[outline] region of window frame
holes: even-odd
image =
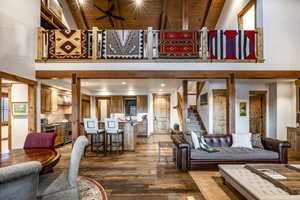
[[[255,12],[255,30],[257,27],[256,13],[257,5],[256,0],[250,0],[246,5],[238,14],[238,29],[242,30],[243,28],[243,18],[246,13],[250,10],[252,6],[254,6]]]

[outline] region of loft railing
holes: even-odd
[[[197,58],[189,59],[191,58],[169,59],[163,58],[159,56],[159,48],[158,39],[160,32],[159,30],[154,30],[150,27],[146,30],[144,30],[144,38],[143,51],[144,55],[142,59],[133,59],[137,62],[164,62],[165,59],[168,62],[189,62],[187,61],[197,62],[264,62],[263,51],[263,32],[261,28],[258,28],[252,32],[252,43],[246,47],[247,43],[247,37],[243,37],[248,31],[238,30],[216,30],[210,31],[205,27],[198,31],[197,30],[199,38],[197,42],[198,42]],[[116,59],[111,59],[103,58],[101,49],[103,41],[101,34],[103,30],[99,30],[95,27],[88,31],[87,37],[88,49],[88,55],[83,59],[76,59],[64,58],[54,59],[49,56],[49,31],[39,27],[37,31],[37,57],[36,62],[109,62]],[[135,62],[130,58],[122,58],[118,61],[131,62]],[[234,35],[235,39],[230,41],[231,36]],[[250,57],[245,55],[250,52]]]

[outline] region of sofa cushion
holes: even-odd
[[[278,159],[279,157],[278,153],[266,150],[253,148],[255,149],[236,147],[237,148],[223,147],[216,147],[215,149],[219,150],[219,152],[211,153],[206,152],[206,151],[195,149],[191,149],[191,159],[194,160],[261,160],[269,160]]]

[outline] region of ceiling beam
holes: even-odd
[[[202,18],[201,27],[201,28],[205,26],[207,19],[209,11],[211,7],[212,3],[213,0],[208,0],[207,3],[207,5],[204,13],[204,17]]]
[[[189,0],[182,0],[182,29],[184,30],[188,30],[189,28],[189,19],[188,15],[189,9],[188,10],[189,6]]]
[[[159,29],[162,30],[166,29],[167,21],[167,6],[168,0],[162,0],[162,6],[160,20]]]
[[[233,75],[237,79],[298,79],[300,76],[300,71],[246,71],[224,70],[217,71],[213,70],[192,70],[188,71],[182,70],[174,71],[176,70],[122,70],[118,71],[114,70],[90,70],[86,71],[82,70],[75,70],[77,71],[67,70],[58,71],[52,70],[49,71],[45,70],[37,70],[36,73],[36,78],[41,79],[53,79],[55,78],[60,79],[67,78],[71,78],[72,73],[76,73],[79,78],[86,79],[226,79]]]
[[[90,28],[87,21],[83,10],[81,5],[80,4],[78,0],[67,0],[67,2],[69,6],[71,12],[76,22],[79,29],[84,29],[86,30]]]
[[[209,7],[208,8],[207,13],[204,20],[202,28],[204,26],[209,27],[207,28],[211,30],[215,29],[215,27],[217,23],[223,9],[225,2],[225,0],[210,0],[209,4],[208,2]]]

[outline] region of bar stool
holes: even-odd
[[[118,119],[111,118],[107,118],[106,120],[105,118],[105,129],[106,135],[109,136],[109,142],[108,144],[107,139],[108,137],[106,137],[106,143],[110,148],[110,152],[112,152],[112,148],[114,147],[118,147],[118,153],[121,146],[122,150],[123,153],[124,149],[124,130],[120,129],[119,128],[119,123]],[[122,141],[120,141],[120,136],[122,137]],[[115,137],[115,142],[114,140]],[[106,152],[106,147],[105,150]]]
[[[87,138],[90,136],[91,144],[90,144],[92,153],[94,150],[93,151],[94,144],[97,148],[97,152],[99,152],[99,148],[105,144],[105,129],[99,129],[98,126],[98,120],[94,118],[85,118],[84,121],[84,127]],[[102,138],[102,142],[101,140],[101,136],[103,136]]]

